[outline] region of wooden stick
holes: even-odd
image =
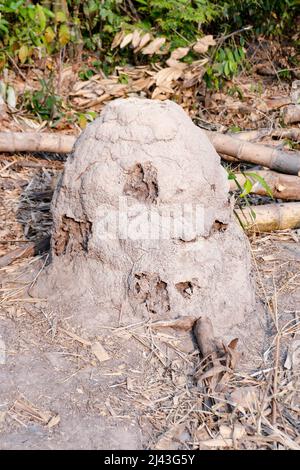
[[[9,252],[9,253],[0,257],[0,269],[7,266],[17,259],[30,257],[42,253],[46,251],[50,248],[50,237],[47,237],[38,242],[31,242],[26,245],[26,247],[18,248]]]
[[[271,232],[275,230],[280,230],[300,228],[300,202],[286,202],[288,203],[276,204],[269,204],[256,206],[246,207],[242,209],[235,209],[235,214],[246,230],[257,232]],[[251,212],[254,212],[256,216],[254,220]]]
[[[300,201],[300,177],[292,175],[286,175],[271,171],[265,170],[267,171],[252,171],[256,174],[263,178],[271,190],[274,198]],[[266,190],[258,181],[254,181],[251,193],[257,194],[263,196],[268,195]],[[234,174],[238,182],[242,187],[248,177],[252,182],[253,180],[249,175],[247,178],[247,171],[245,176],[240,173]],[[235,192],[238,188],[234,180],[230,180],[230,190]]]
[[[206,133],[217,152],[223,153],[227,155],[235,157],[242,161],[258,164],[280,172],[295,175],[300,174],[300,152],[286,152],[270,147],[239,140],[227,135],[210,131],[206,131]]]

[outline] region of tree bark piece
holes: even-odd
[[[300,201],[300,177],[292,175],[286,175],[271,171],[257,171],[252,171],[264,179],[271,190],[274,198]],[[251,193],[257,194],[263,196],[268,195],[266,190],[258,181],[254,181]],[[240,173],[235,174],[236,179],[241,186],[245,183],[247,176],[247,171],[245,176]],[[237,185],[234,180],[230,180],[230,190],[234,191],[238,189]],[[252,181],[252,177],[248,177],[251,181]]]
[[[239,160],[262,165],[276,171],[289,174],[296,175],[300,172],[300,152],[286,152],[269,147],[240,140],[224,134],[217,133],[210,131],[205,131],[217,152],[238,158]]]
[[[50,248],[50,237],[47,237],[38,242],[32,242],[28,243],[25,247],[15,249],[4,255],[0,257],[0,269],[9,265],[14,261],[18,259],[25,258],[37,255],[46,251]]]
[[[270,232],[276,230],[295,229],[300,227],[300,202],[287,202],[289,203],[275,204],[269,204],[257,206],[246,207],[242,209],[236,209],[235,214],[246,230],[261,232]],[[256,217],[254,221],[251,213],[252,210],[255,214]]]

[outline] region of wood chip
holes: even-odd
[[[91,345],[91,350],[95,356],[96,356],[100,363],[108,360],[110,359],[110,357],[104,348],[99,342],[96,342]]]

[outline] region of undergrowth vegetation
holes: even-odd
[[[243,55],[240,42],[237,47],[231,40],[231,33],[246,28],[245,34],[283,35],[295,26],[295,18],[298,0],[146,0],[43,0],[39,2],[23,0],[1,0],[0,5],[0,67],[4,67],[8,61],[8,57],[12,57],[21,64],[29,63],[43,56],[56,53],[65,48],[70,55],[74,56],[84,48],[98,53],[99,60],[113,66],[123,60],[131,62],[132,56],[130,49],[111,51],[110,47],[116,34],[121,31],[129,32],[137,29],[145,33],[150,32],[155,37],[166,37],[169,50],[186,46],[205,34],[212,34],[216,36],[229,35],[227,43],[215,53],[213,68],[208,74],[210,78],[215,71],[220,72],[220,67],[226,77],[236,73]],[[138,61],[144,62],[146,57],[138,57]]]

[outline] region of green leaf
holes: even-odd
[[[243,186],[244,190],[243,191],[240,195],[241,198],[246,196],[251,192],[253,185],[251,181],[247,178]]]
[[[70,32],[69,28],[66,24],[62,24],[59,29],[59,42],[61,46],[65,46],[70,40]]]
[[[49,26],[48,26],[45,31],[44,36],[46,43],[49,44],[53,41],[55,37],[55,33],[53,29]]]
[[[229,63],[227,62],[225,62],[224,67],[224,73],[227,77],[230,76],[230,72]]]
[[[57,11],[55,17],[57,23],[64,23],[66,20],[66,15],[64,11]]]
[[[262,187],[266,190],[267,194],[272,198],[273,198],[273,194],[271,189],[263,177],[254,172],[249,172],[245,173],[245,176],[249,176],[260,183]]]
[[[29,49],[27,45],[23,45],[19,50],[18,55],[19,59],[22,64],[24,64],[27,59],[29,55]]]
[[[39,22],[40,30],[43,31],[45,30],[46,26],[46,21],[47,23],[46,16],[44,10],[42,6],[38,4],[36,7],[37,13],[37,17]]]

